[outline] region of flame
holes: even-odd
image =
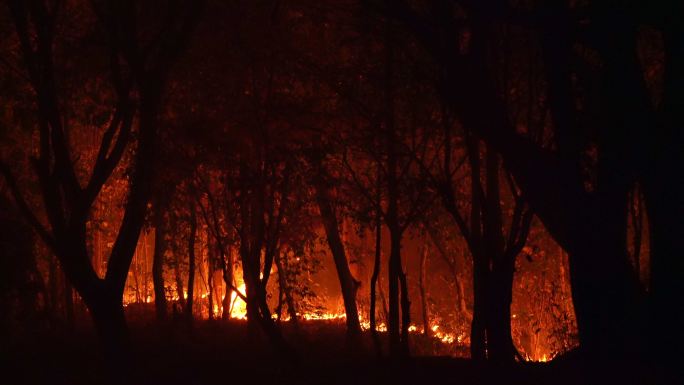
[[[231,294],[230,306],[230,317],[236,319],[246,319],[247,317],[246,304],[243,299],[239,297],[237,293],[234,290]],[[244,297],[246,288],[244,282],[237,287],[237,289]]]

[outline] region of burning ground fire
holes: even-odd
[[[469,340],[468,336],[464,333],[458,334],[446,331],[437,323],[432,323],[430,327],[430,335],[441,343],[446,345],[467,347]],[[230,301],[230,318],[234,320],[243,321],[247,321],[247,315],[246,304],[235,291],[232,291]],[[342,321],[346,319],[346,314],[343,312],[306,312],[299,315],[300,319],[306,321]],[[553,359],[555,355],[541,352],[535,356],[525,355],[525,360],[532,362],[547,362]],[[410,333],[418,335],[423,333],[422,326],[411,324],[408,329]],[[360,319],[360,325],[362,330],[367,331],[371,328],[369,320],[361,316]],[[383,333],[387,333],[387,325],[383,322],[378,322],[376,326],[377,331]],[[223,310],[223,306],[215,304],[213,306],[214,314],[221,314]],[[241,295],[245,296],[245,286],[243,282],[237,288]],[[209,295],[208,291],[200,295],[201,298],[206,300]],[[281,321],[289,321],[289,315],[282,315]],[[147,295],[144,302],[149,303],[154,299]],[[179,297],[175,296],[171,300],[178,301]],[[125,301],[124,307],[130,303]],[[187,298],[186,290],[183,297]],[[273,317],[275,320],[278,316],[274,314]]]

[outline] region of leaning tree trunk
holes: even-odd
[[[231,299],[233,291],[234,270],[233,267],[233,248],[229,246],[228,248],[227,257],[224,256],[223,267],[223,278],[225,287],[225,291],[224,296],[222,302],[222,319],[226,320],[230,318],[230,313]]]
[[[361,332],[356,301],[356,293],[358,288],[358,284],[351,273],[344,246],[340,236],[337,219],[334,211],[330,203],[327,188],[324,181],[320,175],[316,177],[316,197],[320,213],[324,226],[329,246],[332,254],[339,280],[345,309],[347,330],[351,335],[357,335]]]

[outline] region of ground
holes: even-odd
[[[504,384],[622,384],[674,384],[677,380],[673,373],[648,369],[640,362],[588,364],[562,358],[550,363],[530,363],[508,367],[477,365],[468,359],[443,356],[419,356],[397,362],[375,356],[369,335],[363,335],[361,347],[353,346],[346,342],[343,324],[317,321],[301,325],[299,332],[289,328],[285,334],[296,350],[296,356],[283,358],[275,353],[266,342],[248,336],[246,326],[243,322],[197,321],[191,331],[179,324],[162,327],[153,322],[131,324],[132,344],[132,360],[114,371],[128,384],[198,384]],[[8,385],[31,384],[107,384],[111,376],[99,351],[97,340],[88,327],[73,331],[35,333],[13,338],[0,351],[4,363],[8,364],[3,373]]]

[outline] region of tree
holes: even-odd
[[[89,176],[83,184],[74,170],[74,155],[68,139],[68,114],[64,111],[65,101],[60,93],[56,53],[63,41],[58,35],[62,30],[61,20],[67,6],[61,2],[41,1],[9,1],[8,5],[14,22],[23,65],[33,92],[40,143],[37,157],[32,158],[33,168],[41,188],[41,196],[49,226],[44,225],[36,214],[30,209],[9,165],[3,162],[0,169],[8,184],[17,205],[26,219],[59,259],[61,267],[90,310],[96,328],[110,357],[116,359],[123,358],[127,343],[126,325],[122,305],[122,296],[128,271],[145,215],[153,172],[151,165],[155,152],[158,112],[166,79],[172,64],[186,43],[199,14],[201,3],[193,2],[177,4],[169,9],[169,15],[183,14],[182,18],[170,17],[162,21],[166,28],[152,37],[154,45],[141,44],[135,32],[137,7],[131,2],[93,2],[94,17],[79,3],[73,11],[84,20],[97,19],[108,43],[108,52],[96,52],[100,61],[109,60],[109,69],[102,75],[111,79],[111,89],[106,90],[111,107],[109,123],[103,132],[98,154]],[[99,278],[91,264],[86,245],[86,226],[94,201],[105,183],[121,160],[125,149],[131,141],[137,145],[133,162],[128,198],[123,219],[109,261],[105,279]],[[133,121],[136,114],[139,118],[135,135]],[[137,100],[133,99],[133,87],[137,89]]]
[[[678,49],[668,44],[668,85],[664,91],[664,115],[655,111],[645,86],[643,72],[636,54],[637,27],[641,24],[653,25],[670,37],[678,35],[676,23],[664,23],[664,15],[673,9],[661,6],[633,6],[589,2],[570,7],[558,2],[528,9],[511,6],[504,2],[468,3],[458,1],[462,17],[454,17],[452,3],[435,1],[429,14],[420,14],[404,2],[391,5],[384,9],[403,21],[443,68],[448,78],[444,83],[443,96],[462,124],[477,133],[486,143],[499,152],[533,210],[556,240],[568,251],[573,296],[582,350],[589,355],[611,355],[640,348],[630,339],[644,310],[644,296],[629,260],[626,245],[626,197],[638,179],[648,183],[681,174],[671,168],[679,155],[666,149],[665,155],[654,155],[654,143],[668,146],[681,141],[669,135],[678,130],[680,120],[670,107],[678,103],[670,85],[679,83]],[[541,48],[538,56],[545,64],[548,101],[552,123],[553,147],[534,145],[527,133],[518,131],[508,118],[509,107],[496,92],[486,53],[497,37],[496,27],[507,24],[519,25],[537,33]],[[662,240],[662,249],[654,243],[653,267],[668,266],[667,273],[653,273],[653,285],[662,287],[649,295],[659,319],[681,319],[681,313],[666,305],[665,296],[682,292],[679,264],[672,259],[678,249],[661,233],[653,238]],[[578,45],[596,53],[604,66],[586,71],[573,62],[573,48]],[[658,216],[663,205],[669,206],[668,215],[678,211],[682,201],[668,194],[666,199],[651,203],[652,215]],[[598,80],[599,88],[584,95],[573,80],[576,75],[582,85],[588,84],[588,75]],[[664,219],[653,219],[651,230],[657,232],[680,227]],[[608,103],[600,108],[590,99],[598,94]],[[655,165],[665,173],[645,172],[644,165]],[[597,150],[587,163],[585,156],[589,146]],[[657,134],[644,134],[644,127],[658,127]],[[641,150],[644,135],[648,146],[645,152]],[[457,51],[446,47],[462,47]],[[587,108],[578,109],[578,102]]]
[[[324,227],[327,239],[335,264],[341,288],[345,309],[347,328],[348,333],[352,336],[358,335],[361,331],[356,303],[356,294],[359,286],[359,282],[355,280],[350,270],[343,242],[340,236],[337,217],[331,202],[330,194],[331,190],[330,183],[320,156],[313,161],[314,172],[313,181],[318,208]]]

